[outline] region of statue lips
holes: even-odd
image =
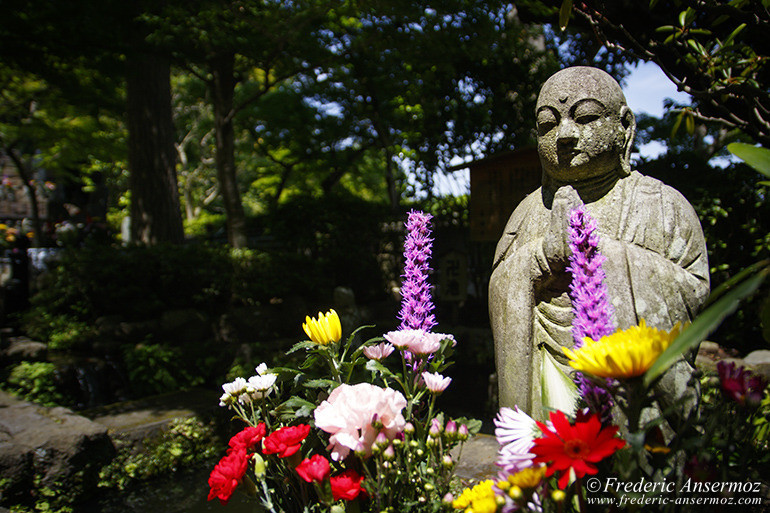
[[[573,161],[583,152],[576,147],[574,143],[559,143],[558,147],[557,152],[558,161],[560,166],[571,166],[575,164]]]

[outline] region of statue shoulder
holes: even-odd
[[[527,221],[531,220],[532,213],[543,206],[542,193],[542,187],[540,187],[525,197],[517,206],[509,218],[497,245],[493,266],[494,268],[504,259],[512,245],[522,230],[522,225]]]
[[[640,173],[634,170],[629,177],[634,179],[633,187],[644,196],[652,197],[669,205],[682,206],[692,210],[692,207],[687,199],[676,189],[653,177]]]

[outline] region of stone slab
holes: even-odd
[[[496,477],[499,469],[495,464],[497,456],[498,446],[497,440],[494,436],[486,434],[477,434],[463,445],[461,449],[455,448],[451,454],[454,460],[459,460],[456,470],[456,475],[462,479],[467,480],[480,481]]]
[[[139,400],[121,402],[80,412],[84,416],[108,428],[110,435],[119,434],[130,440],[139,441],[158,432],[167,426],[173,419],[190,417],[200,415],[211,414],[219,408],[219,396],[215,391],[204,389],[195,389],[187,391],[182,391],[159,395]]]

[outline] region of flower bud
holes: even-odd
[[[453,439],[457,433],[457,428],[456,423],[452,420],[451,420],[446,423],[445,433],[449,439]]]
[[[508,494],[512,499],[516,500],[520,499],[523,495],[522,490],[519,486],[514,485],[509,489]]]
[[[403,443],[403,441],[397,438],[396,438],[392,441],[392,445],[393,445],[396,447],[400,447]]]
[[[408,443],[409,447],[415,449],[419,447],[419,442],[413,440]]]
[[[407,422],[404,428],[404,433],[408,435],[414,434],[415,430],[414,426],[411,422]]]
[[[467,425],[463,424],[459,427],[458,433],[458,437],[460,441],[466,441],[469,437],[469,431]]]
[[[435,472],[434,468],[429,466],[425,469],[425,473],[428,475],[433,475]]]
[[[564,501],[566,497],[566,493],[560,489],[552,490],[551,497],[554,501],[558,503]]]
[[[345,507],[342,505],[336,504],[331,507],[330,512],[331,513],[345,513]]]
[[[442,459],[442,464],[446,469],[450,469],[454,466],[454,462],[449,454],[445,454]]]
[[[386,461],[390,461],[394,459],[395,459],[395,451],[393,446],[392,445],[388,445],[388,446],[383,452],[383,457]]]
[[[431,426],[429,430],[429,434],[434,437],[434,438],[439,436],[441,434],[442,430],[441,424],[437,418],[433,418],[435,419],[432,419]]]
[[[424,490],[427,492],[433,491],[436,488],[430,483],[425,483],[424,486]]]
[[[266,471],[266,463],[260,454],[255,453],[253,457],[253,461],[254,473],[257,478],[260,479],[265,475]]]
[[[416,452],[416,454],[418,457],[422,457],[424,455],[424,451],[422,449],[418,449]]]
[[[451,493],[447,493],[442,499],[442,503],[445,505],[451,506],[451,505],[454,500],[453,494]]]
[[[377,436],[375,440],[374,446],[380,449],[382,449],[389,445],[390,443],[386,435],[382,432],[380,432]]]

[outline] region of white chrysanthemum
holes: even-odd
[[[539,428],[534,420],[516,406],[515,409],[502,407],[493,422],[496,426],[495,435],[501,447],[498,453],[497,465],[509,472],[514,472],[531,466],[531,461],[534,456],[530,451],[534,444],[534,439],[540,435]]]
[[[261,399],[269,395],[273,388],[277,378],[277,375],[272,373],[267,373],[267,367],[265,363],[262,363],[255,369],[258,375],[250,377],[247,383],[247,391],[251,399]]]
[[[247,386],[247,382],[244,378],[238,377],[234,381],[221,385],[224,393],[220,398],[220,406],[226,406],[233,402],[238,400],[246,392]]]

